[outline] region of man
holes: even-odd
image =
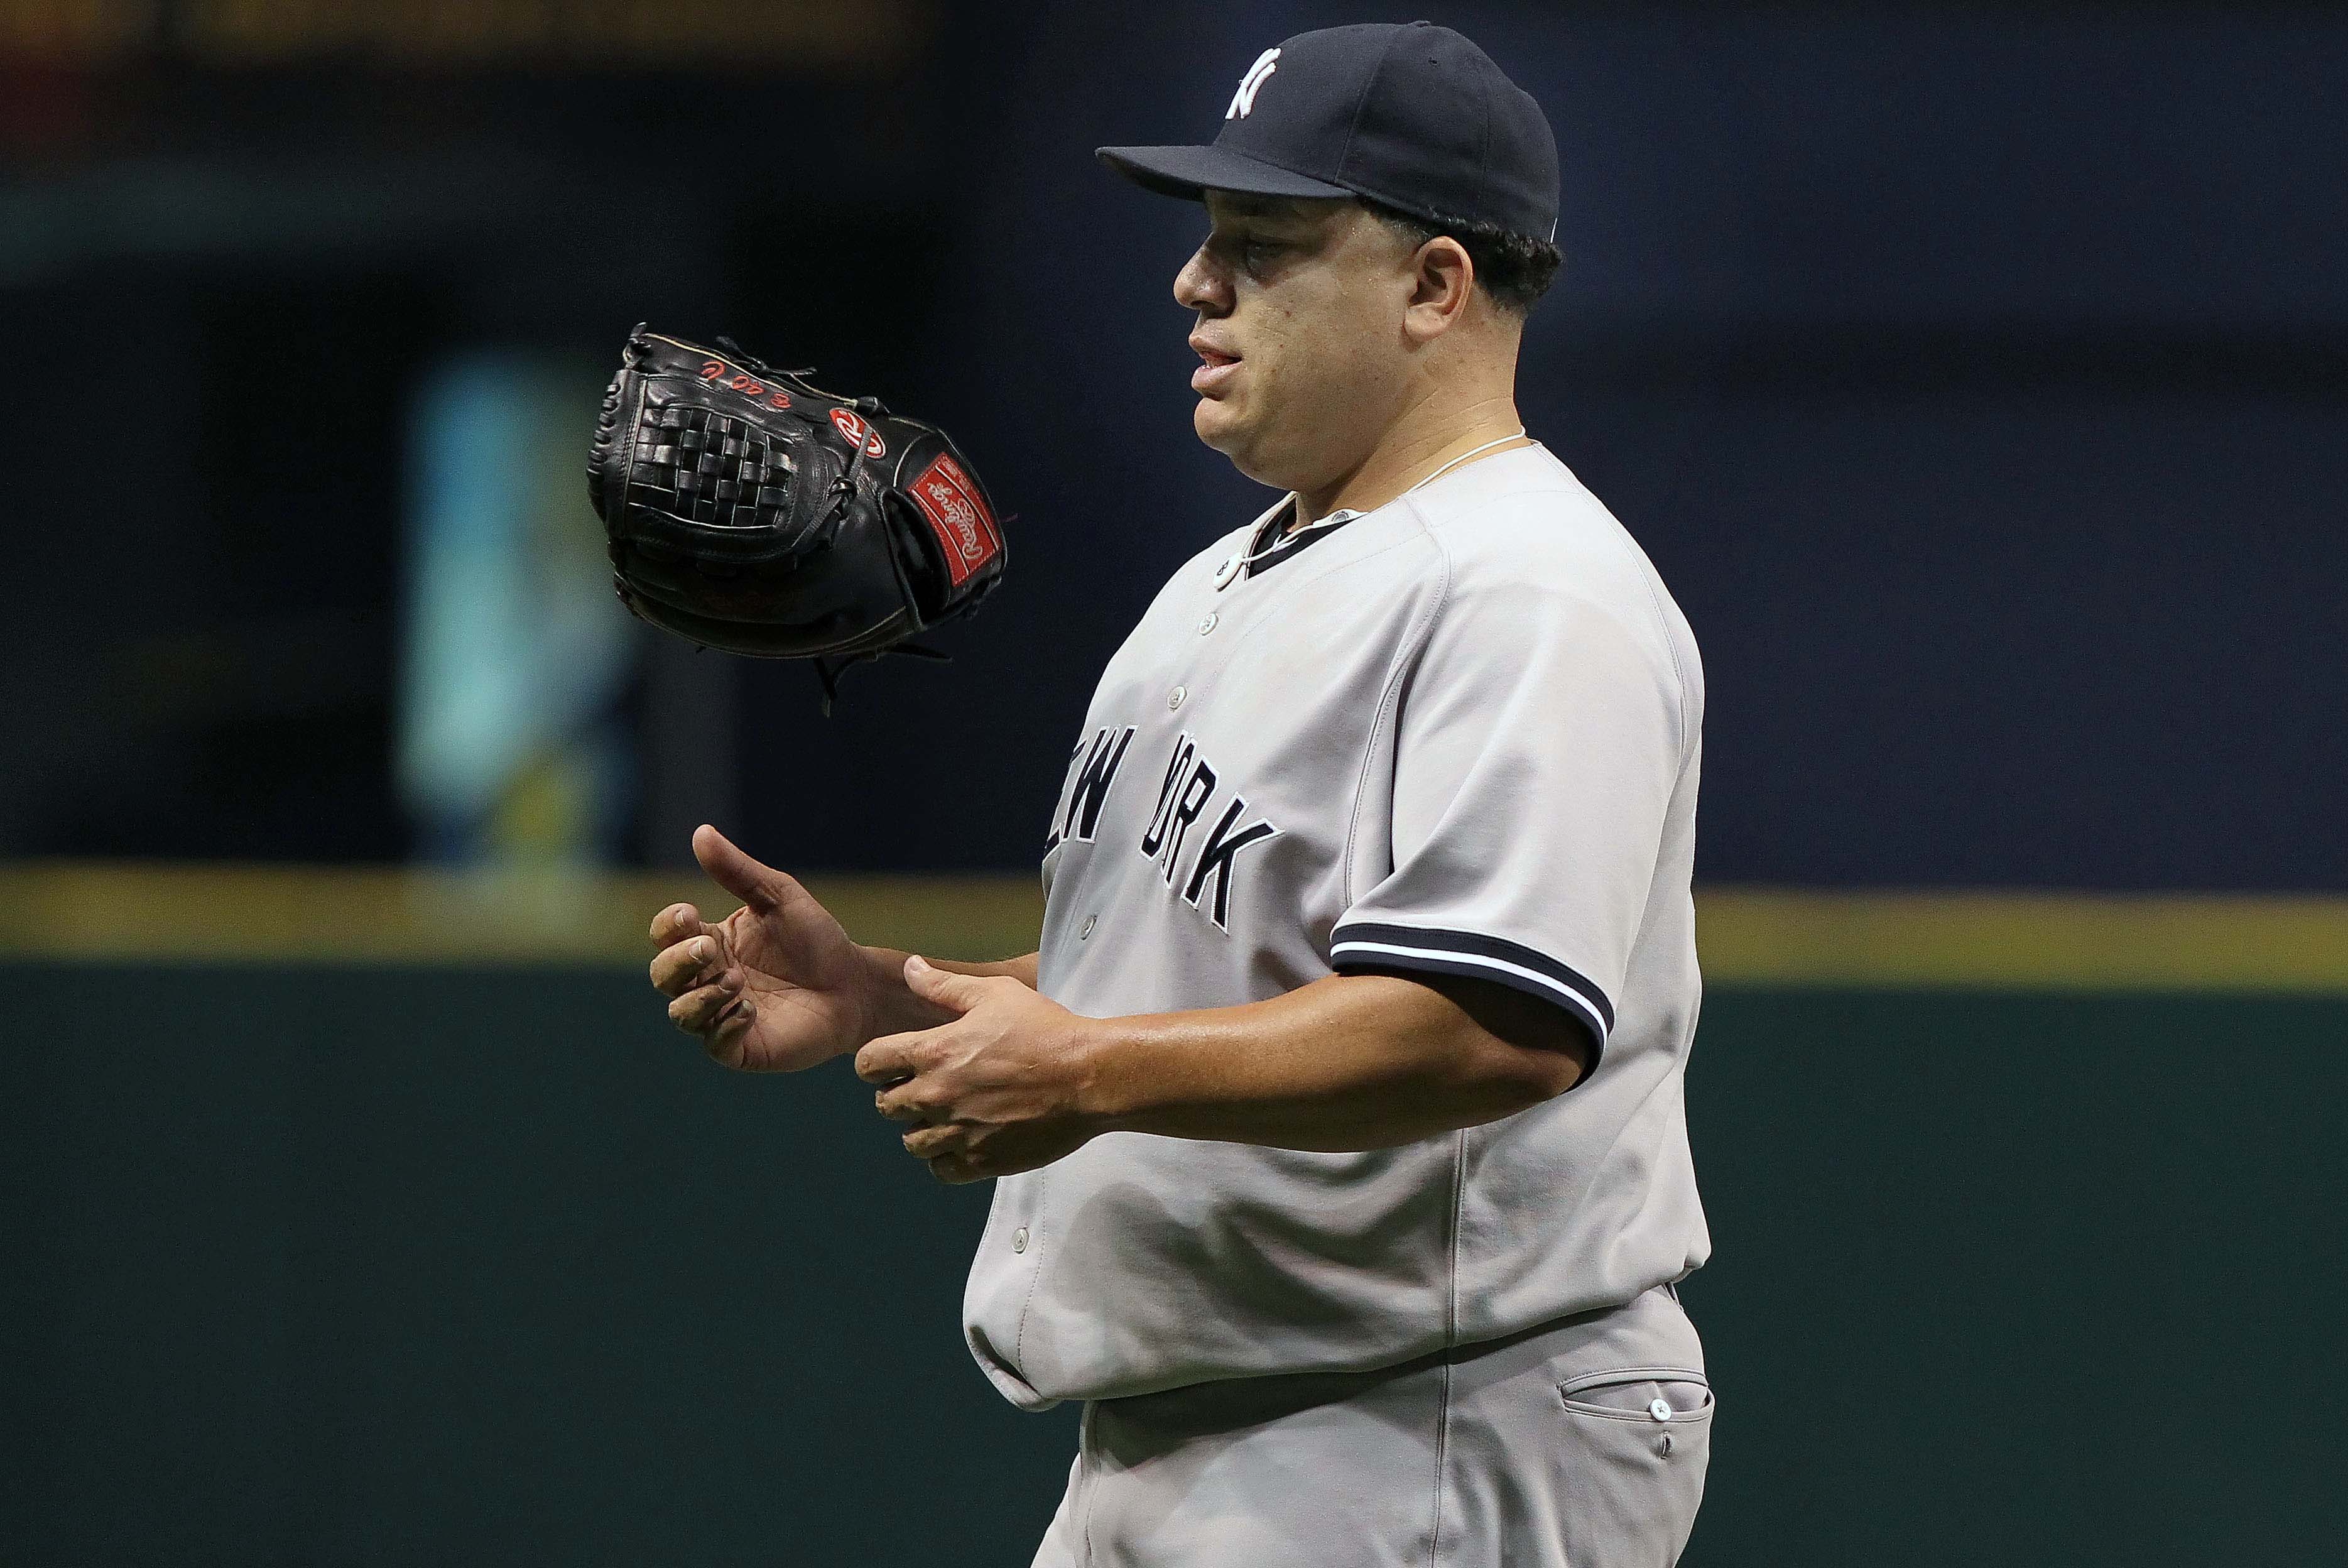
[[[1104,673],[1050,824],[1040,950],[1003,963],[946,965],[854,944],[798,885],[703,828],[695,853],[747,908],[716,926],[679,905],[655,920],[654,977],[677,1022],[733,1067],[798,1069],[850,1051],[910,1150],[948,1181],[1000,1178],[965,1298],[965,1335],[983,1371],[1022,1408],[1084,1400],[1079,1454],[1037,1564],[1667,1564],[1679,1555],[1701,1496],[1712,1405],[1698,1341],[1671,1287],[1709,1253],[1685,1137],[1682,1079],[1699,1002],[1690,889],[1703,688],[1693,637],[1643,553],[1563,465],[1524,434],[1512,390],[1524,314],[1556,271],[1557,152],[1541,110],[1463,36],[1421,24],[1308,32],[1264,53],[1241,80],[1213,147],[1103,149],[1104,160],[1150,189],[1203,201],[1211,231],[1174,283],[1194,322],[1196,433],[1283,500],[1180,568]]]

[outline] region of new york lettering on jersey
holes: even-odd
[[[1553,455],[1533,447],[1497,453],[1338,526],[1275,540],[1287,500],[1200,552],[1173,575],[1103,672],[1046,824],[1037,989],[1076,1013],[1099,1017],[1238,1006],[1350,971],[1473,975],[1540,997],[1592,1037],[1591,1072],[1563,1097],[1492,1125],[1394,1149],[1330,1154],[1112,1132],[1040,1171],[1001,1179],[964,1297],[964,1333],[982,1370],[1023,1408],[1312,1367],[1364,1369],[1628,1301],[1701,1264],[1709,1248],[1687,1151],[1681,1078],[1699,994],[1689,892],[1702,707],[1702,669],[1689,632],[1638,546]],[[1344,1193],[1345,1225],[1301,1224]]]
[[[1136,731],[1132,725],[1116,728],[1104,727],[1094,731],[1088,741],[1080,741],[1071,755],[1069,779],[1065,783],[1044,848],[1047,855],[1069,837],[1089,842],[1095,839],[1103,806]]]
[[[1187,880],[1180,877],[1180,857],[1190,826],[1211,808],[1220,779],[1187,729],[1179,737],[1169,763],[1156,809],[1140,841],[1140,852],[1156,863],[1168,888],[1179,887],[1183,901],[1197,909],[1210,876],[1215,883],[1213,903],[1204,910],[1218,929],[1229,931],[1233,861],[1241,850],[1279,834],[1280,829],[1262,819],[1239,825],[1248,811],[1248,800],[1233,791],[1191,861]]]
[[[1157,866],[1162,882],[1222,930],[1229,931],[1235,863],[1242,850],[1280,834],[1278,826],[1261,818],[1250,820],[1247,798],[1222,787],[1223,780],[1185,729],[1171,748],[1154,810],[1138,837],[1138,852]],[[1076,748],[1045,843],[1046,855],[1066,841],[1095,842],[1104,808],[1137,729],[1134,725],[1098,727]],[[1203,816],[1210,823],[1202,840],[1192,841],[1191,830]],[[1195,851],[1184,861],[1186,843]]]

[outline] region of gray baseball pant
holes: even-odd
[[[1685,1544],[1702,1496],[1714,1407],[1697,1335],[1670,1287],[1657,1287],[1627,1305],[1366,1373],[1315,1373],[1219,1381],[1085,1406],[1069,1484],[1033,1565],[1039,1568],[1670,1568]]]

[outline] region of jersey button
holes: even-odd
[[[1670,1420],[1674,1412],[1668,1401],[1659,1397],[1651,1402],[1649,1412],[1653,1419],[1658,1422],[1665,1422]]]
[[[1097,925],[1097,913],[1086,916],[1079,934],[1079,941],[1087,939]]]
[[[1212,611],[1206,614],[1199,624],[1198,630],[1201,636],[1210,634],[1218,624],[1218,614]]]
[[[1187,686],[1178,685],[1169,692],[1167,702],[1169,710],[1179,709],[1187,696]]]
[[[1026,1248],[1029,1235],[1028,1228],[1020,1225],[1014,1232],[1012,1237],[1012,1250],[1016,1253],[1024,1253]]]

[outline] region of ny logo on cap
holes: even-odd
[[[1276,70],[1276,62],[1282,52],[1276,46],[1264,51],[1243,76],[1227,110],[1225,120],[1246,118],[1251,110],[1257,92],[1264,82]]]

